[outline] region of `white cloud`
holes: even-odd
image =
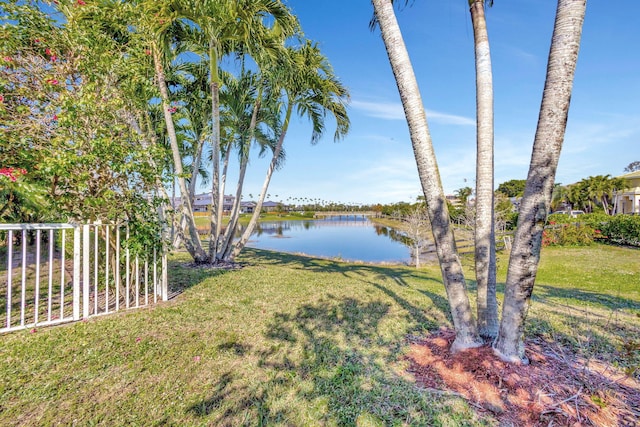
[[[515,57],[520,59],[524,64],[529,65],[533,65],[537,66],[541,64],[540,58],[536,55],[532,53],[526,51],[518,47],[510,45],[502,45],[507,52]]]
[[[387,120],[405,120],[405,116],[403,108],[400,103],[384,102],[370,102],[366,101],[352,100],[350,105],[354,108],[363,112],[370,117],[379,118]],[[427,119],[444,124],[467,126],[475,126],[475,120],[471,118],[425,109],[427,115]]]
[[[428,120],[432,120],[444,124],[458,125],[465,126],[475,126],[476,124],[475,119],[470,118],[462,116],[448,114],[435,111],[427,109],[426,112]]]

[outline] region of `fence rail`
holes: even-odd
[[[149,248],[140,253],[133,254],[129,246],[129,227],[125,224],[96,224],[0,224],[0,333],[38,326],[45,326],[74,321],[127,309],[141,307],[168,298],[166,255],[156,248]]]

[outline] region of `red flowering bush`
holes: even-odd
[[[17,168],[0,168],[0,176],[3,176],[9,179],[10,181],[15,182],[17,179],[19,177],[26,174],[26,170],[25,169]]]

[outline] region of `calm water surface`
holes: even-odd
[[[337,216],[324,219],[288,221],[262,222],[256,228],[247,246],[262,249],[293,253],[302,253],[315,256],[378,263],[386,262],[391,263],[411,263],[411,251],[406,245],[394,239],[402,238],[394,230],[388,227],[376,225],[363,216]]]

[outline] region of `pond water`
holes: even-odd
[[[291,253],[298,253],[329,258],[336,258],[351,261],[360,261],[376,263],[411,263],[412,256],[410,248],[402,242],[405,238],[392,228],[375,224],[365,217],[354,215],[328,217],[324,219],[264,222],[258,224],[247,246],[260,249],[265,249]]]

